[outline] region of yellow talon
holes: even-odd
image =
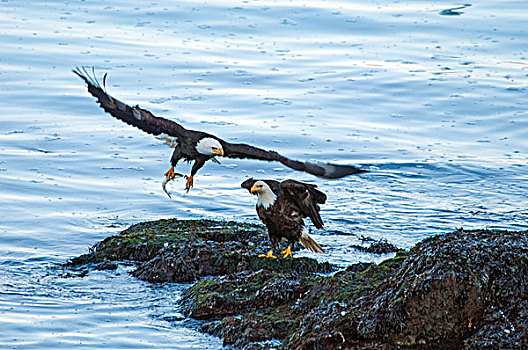
[[[291,251],[291,247],[289,245],[288,248],[280,253],[285,255],[283,257],[283,258],[287,258],[289,256],[293,258]]]
[[[273,255],[273,250],[270,250],[266,256],[266,254],[262,254],[258,255],[258,257],[271,258],[275,258],[277,257]]]
[[[174,166],[172,166],[164,175],[167,177],[167,181],[169,181],[175,177],[174,168]]]
[[[193,187],[193,176],[190,176],[186,177],[187,180],[185,188],[186,188],[187,192]]]

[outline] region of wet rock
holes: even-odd
[[[528,349],[528,232],[486,231],[458,231],[426,239],[408,252],[398,251],[394,257],[379,264],[357,263],[335,273],[335,266],[308,258],[280,259],[258,258],[256,254],[266,252],[269,245],[266,233],[258,226],[222,222],[163,220],[158,222],[135,225],[118,236],[111,237],[96,245],[90,253],[72,260],[69,265],[84,266],[88,263],[100,268],[113,268],[116,261],[132,261],[138,265],[133,275],[152,282],[197,282],[184,292],[178,311],[197,321],[202,331],[222,337],[225,344],[238,349],[448,349]]]
[[[279,273],[267,270],[261,270],[253,273],[245,272],[221,278],[215,278],[203,280],[195,284],[184,293],[182,306],[182,310],[187,316],[197,319],[213,319],[231,315],[236,315],[291,303],[301,298],[308,288],[306,283],[301,284],[299,276],[293,273]]]
[[[218,278],[193,286],[183,298],[184,310],[188,316],[207,321],[202,330],[223,337],[225,344],[244,349],[258,345],[263,348],[312,349],[384,349],[388,348],[411,349],[421,348],[458,349],[506,348],[523,349],[527,347],[528,299],[528,236],[526,232],[480,231],[458,231],[424,240],[408,253],[400,252],[396,257],[379,264],[355,264],[331,276],[320,276],[301,274],[234,275],[227,278]],[[280,347],[262,342],[271,339],[281,341]],[[258,293],[262,291],[270,293],[260,301]]]
[[[357,249],[361,251],[376,254],[383,254],[395,252],[399,251],[400,249],[394,245],[390,243],[385,239],[381,239],[379,240],[371,243],[370,246],[366,247],[358,245],[351,245],[350,247]]]
[[[168,282],[189,283],[206,276],[226,275],[242,271],[257,271],[263,269],[275,271],[290,271],[310,273],[318,272],[325,273],[332,271],[336,267],[307,258],[291,259],[268,259],[258,258],[258,254],[269,250],[269,240],[267,234],[260,225],[256,225],[208,220],[179,220],[173,219],[136,224],[116,236],[109,237],[92,247],[89,253],[70,260],[66,265],[71,266],[94,265],[98,269],[109,269],[117,267],[111,262],[120,261],[128,261],[137,263],[137,268],[131,273],[140,279],[155,283]]]
[[[350,265],[345,271],[341,271],[332,276],[322,276],[318,277],[301,304],[305,312],[294,332],[288,339],[287,348],[294,349],[343,349],[352,347],[361,348],[365,342],[359,335],[357,328],[364,310],[356,308],[358,301],[372,294],[382,283],[399,269],[406,258],[406,253],[402,252],[400,254],[379,264],[373,264],[361,263]],[[366,344],[366,348],[375,348],[376,341],[372,341]]]
[[[528,232],[486,231],[459,231],[426,239],[413,248],[400,269],[357,306],[367,311],[362,316],[358,327],[360,338],[375,339],[406,346],[423,345],[453,348],[482,348],[486,344],[492,348],[502,348],[497,345],[502,342],[506,348],[525,348],[528,344],[527,331],[528,319],[518,316],[526,314],[526,303],[528,295]]]
[[[115,270],[118,268],[118,264],[115,263],[107,260],[106,260],[102,262],[95,267],[96,270]]]
[[[229,345],[241,349],[285,349],[284,340],[293,332],[300,321],[301,313],[297,312],[292,315],[291,308],[287,306],[280,306],[269,309],[269,312],[250,312],[246,313],[242,316],[229,316],[225,317],[220,321],[210,322],[206,322],[202,328],[205,332],[219,336],[224,340],[224,345]]]
[[[240,273],[228,276],[203,280],[194,285],[185,292],[182,299],[182,311],[189,317],[206,321],[201,330],[223,337],[225,344],[244,349],[261,348],[297,348],[301,349],[318,348],[325,349],[333,341],[342,342],[343,336],[347,341],[356,338],[356,314],[350,311],[350,305],[360,297],[369,293],[399,266],[405,257],[398,256],[380,265],[362,263],[351,265],[347,270],[338,272],[332,276],[327,276],[292,270],[288,272],[278,272],[266,270]],[[264,341],[275,340],[272,345]],[[337,328],[346,323],[347,327]]]

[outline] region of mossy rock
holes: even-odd
[[[171,219],[136,224],[115,236],[109,237],[92,247],[89,253],[70,260],[67,265],[72,266],[95,264],[97,269],[115,268],[114,261],[126,261],[137,263],[137,268],[131,273],[140,279],[155,283],[170,282],[189,283],[206,276],[227,275],[242,271],[253,271],[264,270],[305,273],[326,273],[334,270],[335,266],[307,258],[285,259],[271,259],[259,258],[258,255],[269,249],[269,241],[267,233],[262,226],[242,223],[210,220],[183,220]]]
[[[357,299],[370,293],[385,280],[387,276],[393,274],[404,261],[404,253],[379,265],[362,263],[351,265],[348,269],[329,276],[291,270],[287,272],[270,270],[248,271],[226,276],[202,280],[186,290],[181,301],[182,311],[186,316],[196,319],[208,321],[203,324],[202,330],[223,338],[225,344],[245,349],[254,348],[308,348],[312,345],[321,346],[331,344],[321,339],[342,339],[343,329],[337,328],[336,332],[329,332],[330,325],[335,324],[341,326],[346,321],[349,331],[357,333],[357,320],[356,311],[351,307]],[[267,341],[274,340],[270,345]]]
[[[95,268],[114,269],[118,261],[130,261],[138,265],[133,274],[139,278],[153,282],[198,282],[185,291],[179,307],[184,314],[199,321],[203,331],[222,337],[225,343],[239,349],[477,349],[528,349],[528,231],[516,232],[482,230],[468,231],[460,230],[426,239],[408,252],[398,251],[396,256],[379,264],[359,263],[337,272],[335,266],[307,258],[283,259],[257,258],[258,254],[268,251],[269,245],[268,237],[262,226],[205,220],[161,220],[156,222],[134,225],[117,236],[109,237],[92,248],[90,253],[72,260],[69,265],[95,264]]]
[[[528,348],[528,234],[524,232],[490,231],[459,231],[427,239],[408,252],[399,252],[395,257],[378,264],[355,264],[330,276],[272,272],[261,272],[228,276],[201,282],[188,290],[183,299],[183,308],[188,316],[204,320],[203,331],[223,337],[225,344],[242,349],[283,349],[431,349],[493,349],[497,348],[520,349]]]
[[[118,235],[109,237],[93,246],[88,253],[72,259],[68,264],[73,266],[99,262],[107,260],[114,261],[131,261],[138,262],[147,261],[157,256],[165,247],[172,246],[177,247],[207,241],[221,242],[228,241],[264,241],[265,235],[262,226],[247,224],[209,220],[187,220],[169,219],[135,224],[123,231]]]
[[[230,315],[236,315],[291,303],[301,298],[309,286],[305,283],[301,283],[301,276],[290,273],[280,273],[267,270],[262,270],[255,272],[244,272],[222,278],[217,278],[203,280],[195,284],[183,294],[182,310],[187,316],[197,319],[215,319]]]
[[[528,232],[490,231],[486,230],[466,231],[460,230],[448,234],[436,236],[425,240],[412,249],[400,269],[377,288],[360,306],[366,310],[358,327],[360,336],[369,339],[376,339],[403,346],[429,346],[449,348],[485,348],[486,340],[480,339],[488,333],[488,348],[528,348],[528,338],[527,334],[528,318],[520,316],[528,313]],[[509,324],[505,330],[495,322],[502,320],[499,324]],[[502,317],[495,316],[499,310]],[[493,338],[501,338],[499,343]]]

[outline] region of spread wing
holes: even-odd
[[[84,68],[80,69],[78,68],[72,71],[85,81],[88,86],[88,90],[98,101],[102,108],[113,116],[150,134],[157,136],[165,133],[169,138],[162,137],[166,144],[172,147],[177,146],[177,141],[170,138],[187,137],[193,132],[184,128],[184,127],[177,123],[167,119],[155,116],[150,112],[137,106],[132,107],[114,98],[106,93],[105,88],[106,74],[103,78],[103,86],[101,87],[93,72],[91,77]],[[296,161],[283,156],[274,151],[268,151],[245,144],[237,144],[229,143],[217,138],[222,145],[225,157],[247,159],[255,159],[267,161],[277,161],[288,167],[298,171],[303,171],[319,177],[331,179],[341,178],[353,174],[362,173],[367,171],[348,165],[341,165],[326,163],[315,163]]]
[[[284,193],[284,195],[289,197],[300,209],[304,217],[309,217],[316,228],[320,229],[324,225],[319,213],[320,209],[319,204],[323,204],[326,202],[327,196],[322,192],[318,190],[316,185],[304,183],[293,180],[286,180],[280,183],[280,186]]]
[[[94,74],[89,75],[83,67],[82,69],[76,68],[73,72],[85,81],[88,86],[88,91],[95,97],[102,108],[107,112],[116,118],[128,124],[136,127],[148,133],[156,136],[162,134],[166,134],[173,137],[179,137],[189,132],[177,123],[170,120],[155,116],[150,112],[137,106],[131,107],[107,94],[105,90],[106,73],[103,79],[103,86],[100,85]]]
[[[367,171],[348,165],[340,165],[328,163],[315,163],[298,161],[287,158],[274,151],[268,151],[245,144],[236,144],[230,143],[220,140],[221,143],[224,150],[224,156],[230,158],[255,159],[269,161],[277,161],[288,167],[298,171],[306,172],[322,178],[332,179],[341,178],[353,174],[362,173]]]

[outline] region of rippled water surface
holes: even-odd
[[[0,6],[0,302],[0,347],[21,349],[64,348],[220,348],[221,340],[192,331],[175,308],[182,285],[153,286],[131,278],[124,266],[116,272],[93,272],[82,278],[58,267],[70,257],[85,253],[90,245],[136,222],[167,217],[232,219],[255,222],[254,198],[238,186],[246,178],[299,179],[316,183],[330,197],[322,212],[327,228],[316,235],[330,253],[322,258],[341,264],[384,257],[361,254],[350,246],[362,235],[409,247],[425,237],[457,228],[527,229],[528,152],[528,57],[527,9],[524,1],[484,1],[464,5],[442,1],[367,2],[363,1],[1,1]],[[223,159],[220,165],[209,162],[195,178],[195,188],[186,194],[181,180],[171,184],[172,201],[161,190],[162,174],[168,169],[171,150],[153,138],[112,118],[101,110],[71,69],[78,65],[94,66],[100,75],[108,71],[107,88],[112,95],[182,123],[185,127],[207,131],[229,140],[275,150],[292,158],[362,165],[371,172],[331,182],[289,170],[279,164]]]

